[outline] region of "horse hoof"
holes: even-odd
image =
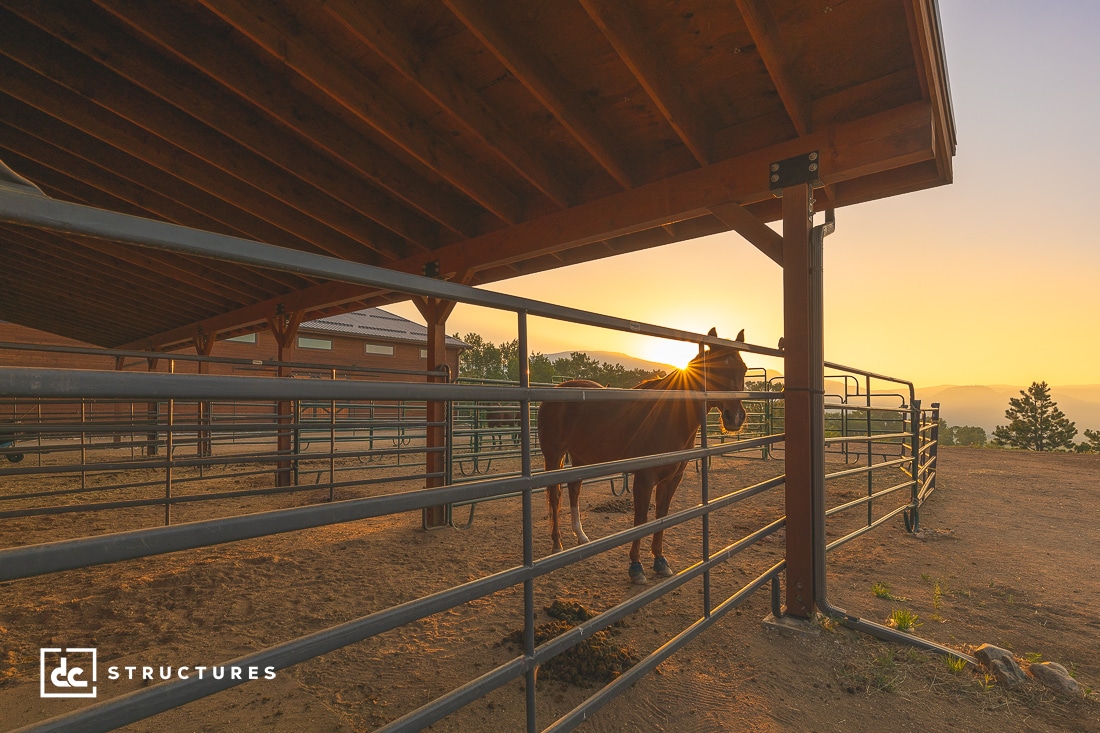
[[[563,551],[563,548],[560,546],[553,546],[551,550],[551,554],[555,554],[559,553]]]
[[[643,568],[640,562],[632,562],[629,571],[630,580],[635,584],[645,584],[647,581]]]
[[[671,569],[665,557],[662,556],[654,558],[653,569],[659,577],[670,577],[675,574]]]

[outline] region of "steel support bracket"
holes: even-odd
[[[770,164],[769,179],[769,187],[774,196],[782,197],[784,188],[806,183],[812,188],[824,186],[820,178],[819,151],[813,151],[807,153]]]

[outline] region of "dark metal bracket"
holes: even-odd
[[[776,197],[781,197],[783,189],[789,187],[801,184],[808,184],[812,188],[824,186],[820,176],[820,158],[818,150],[770,164],[769,188]]]

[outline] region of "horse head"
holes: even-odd
[[[744,391],[745,376],[747,367],[741,356],[739,349],[732,347],[710,347],[691,361],[686,369],[702,377],[702,386],[708,391]],[[721,415],[723,430],[727,432],[738,432],[747,418],[740,399],[725,399],[707,402],[707,409],[717,408]],[[745,341],[743,328],[735,340],[741,342]],[[716,329],[709,330],[708,336],[717,336]]]

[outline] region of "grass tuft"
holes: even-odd
[[[907,609],[894,609],[887,620],[886,625],[900,631],[910,633],[922,624],[917,615],[913,612]]]

